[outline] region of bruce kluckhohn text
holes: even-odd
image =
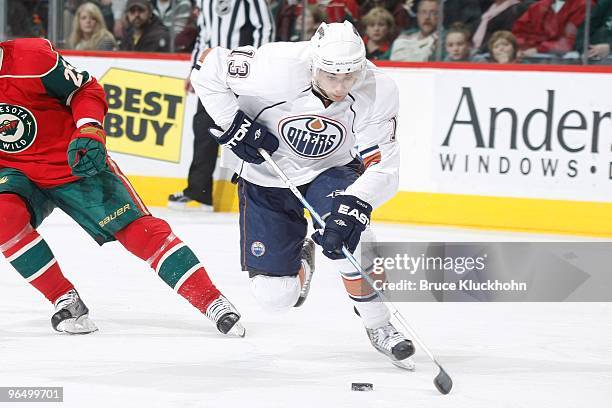
[[[513,280],[508,281],[492,280],[488,280],[480,282],[469,280],[461,280],[454,282],[431,282],[425,279],[414,281],[403,279],[397,282],[388,282],[377,280],[374,281],[374,286],[376,290],[383,291],[434,291],[455,292],[453,291],[468,292],[480,291],[489,292],[523,292],[527,291],[527,283]]]

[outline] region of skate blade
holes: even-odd
[[[300,293],[299,297],[297,301],[293,307],[298,308],[296,307],[301,307],[306,300],[308,296],[311,286],[312,279],[314,274],[314,268],[311,267],[311,269],[308,277],[305,281]]]
[[[245,329],[240,323],[241,322],[236,322],[232,328],[231,328],[227,334],[230,335],[236,336],[242,338],[244,338],[246,334],[246,330]]]
[[[298,307],[303,306],[301,305],[305,302],[307,295],[302,296],[301,294],[297,301],[293,307],[297,308]]]
[[[67,319],[58,324],[57,330],[64,333],[71,334],[86,334],[94,332],[98,330],[97,326],[89,319],[88,315],[84,315],[76,319]]]
[[[399,368],[410,371],[415,372],[416,368],[414,361],[410,358],[406,358],[406,359],[399,361],[401,360],[391,360],[392,364]]]

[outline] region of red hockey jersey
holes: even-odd
[[[92,119],[102,123],[107,107],[104,91],[94,78],[84,71],[79,71],[71,65],[44,39],[35,38],[0,42],[0,168],[14,168],[26,174],[28,178],[41,187],[52,187],[73,181],[78,178],[73,176],[67,162],[67,149],[79,119]]]

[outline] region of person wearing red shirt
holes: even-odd
[[[540,53],[551,53],[561,55],[575,48],[576,34],[579,26],[584,22],[586,10],[586,0],[569,0],[565,1],[553,0],[540,0],[529,7],[526,12],[520,16],[513,25],[512,32],[516,38],[519,47],[523,56],[530,56]]]
[[[55,330],[70,333],[86,333],[98,330],[88,316],[88,310],[71,282],[65,278],[50,248],[36,229],[55,208],[59,208],[70,216],[99,244],[117,240],[130,252],[149,263],[161,279],[215,323],[220,332],[244,335],[238,312],[214,285],[195,254],[172,231],[166,222],[151,215],[127,179],[107,153],[105,146],[106,133],[101,125],[108,108],[103,89],[89,73],[78,70],[66,61],[46,39],[34,38],[0,42],[0,250],[15,269],[33,286],[56,306],[51,325]]]

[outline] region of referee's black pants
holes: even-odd
[[[216,164],[219,145],[208,132],[210,127],[221,130],[214,122],[198,98],[198,102],[197,111],[193,119],[194,144],[193,149],[193,156],[188,175],[188,185],[184,192],[185,195],[195,200],[205,204],[212,205],[213,183],[213,174]]]

